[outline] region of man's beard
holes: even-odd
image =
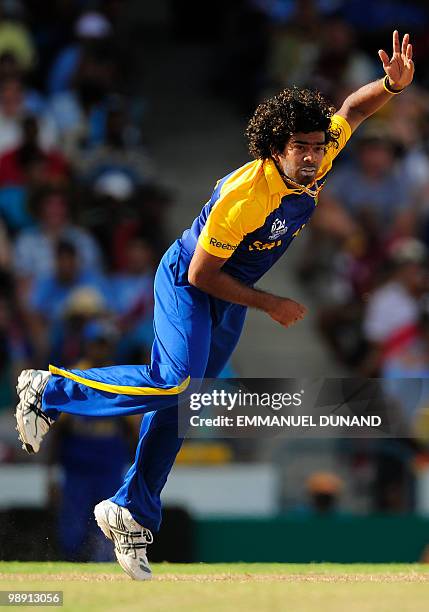
[[[304,185],[309,185],[315,181],[316,180],[317,172],[317,168],[313,166],[311,166],[307,167],[310,168],[314,170],[314,172],[310,173],[303,173],[301,168],[298,172],[297,171],[298,177],[293,179]]]

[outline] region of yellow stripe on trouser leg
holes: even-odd
[[[115,394],[132,395],[174,395],[179,394],[187,388],[190,382],[190,376],[187,377],[180,385],[166,389],[153,387],[138,387],[122,385],[114,385],[96,381],[82,377],[49,364],[49,370],[52,374],[70,379],[85,386]]]

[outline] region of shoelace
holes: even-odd
[[[52,422],[46,414],[34,404],[29,404],[23,411],[23,415],[24,417],[31,413],[34,413],[45,422],[48,427],[50,427],[52,423]],[[35,426],[36,434],[37,436],[37,418],[35,421]]]
[[[130,531],[125,526],[122,514],[122,509],[119,509],[116,515],[116,520],[117,526],[110,525],[110,529],[115,543],[115,546],[121,554],[128,554],[132,552],[134,557],[136,557],[138,549],[146,549],[148,544],[153,544],[153,536],[150,530],[143,527],[138,531]],[[133,541],[133,538],[138,538],[144,541]]]
[[[46,383],[41,391],[35,390],[34,388],[30,387],[27,391],[30,397],[28,399],[28,404],[23,411],[23,415],[25,416],[32,412],[36,413],[37,417],[40,417],[50,428],[52,421],[36,404],[41,402],[44,389],[46,387]],[[36,430],[37,428],[37,419],[36,421]]]

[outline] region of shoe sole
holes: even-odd
[[[107,510],[109,505],[107,501],[103,501],[96,505],[94,509],[94,516],[97,524],[107,539],[114,541],[108,520],[107,515]],[[115,546],[115,550],[114,548],[116,558],[119,564],[124,571],[131,579],[136,580],[135,576],[132,573],[126,564],[124,564],[119,556]],[[149,580],[153,577],[151,575],[143,580]]]
[[[30,454],[35,454],[35,451],[33,447],[28,441],[25,430],[25,426],[23,420],[23,413],[22,400],[21,396],[26,390],[31,381],[31,375],[28,370],[25,370],[19,375],[16,388],[19,399],[15,414],[16,422],[17,424],[16,429],[18,433],[18,437],[22,444],[22,448]]]

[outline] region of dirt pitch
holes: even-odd
[[[201,564],[181,565],[157,564],[153,566],[154,578],[151,582],[140,583],[131,581],[116,564],[4,563],[0,564],[0,590],[62,590],[64,594],[63,610],[74,612],[78,610],[95,612],[99,610],[161,612],[227,612],[241,608],[247,611],[272,612],[429,612],[429,566],[417,565],[254,564]],[[53,611],[54,607],[37,607]]]

